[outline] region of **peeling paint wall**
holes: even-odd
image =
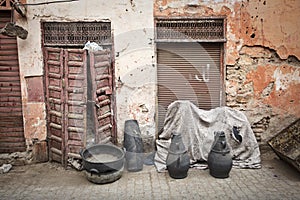
[[[250,46],[259,45],[275,50],[278,55],[281,59],[286,59],[290,56],[294,56],[300,59],[300,55],[299,42],[300,41],[299,30],[300,21],[298,19],[299,16],[300,2],[296,0],[287,1],[277,0],[257,0],[255,1],[247,1],[247,3],[241,3],[241,9],[240,7],[241,17],[241,27],[240,31],[241,33],[240,37],[243,38],[245,44]]]
[[[153,25],[153,2],[141,0],[123,0],[115,2],[100,0],[91,0],[87,1],[79,1],[68,3],[47,4],[27,7],[26,19],[18,17],[17,23],[29,31],[28,36],[26,40],[18,40],[23,107],[25,130],[25,135],[29,152],[34,150],[33,145],[40,141],[45,141],[47,137],[45,101],[41,101],[31,92],[36,90],[44,92],[43,84],[35,84],[26,77],[43,77],[44,73],[43,54],[41,41],[42,41],[41,21],[68,21],[72,22],[81,21],[95,21],[108,20],[111,22],[114,44],[115,62],[116,102],[116,116],[118,136],[118,142],[122,144],[123,140],[124,121],[128,119],[135,119],[139,121],[143,135],[155,136],[155,86],[156,72],[154,56],[154,47],[153,40],[154,36]],[[28,0],[27,4],[42,2],[35,0]],[[41,150],[40,146],[36,149]]]
[[[100,21],[104,19],[111,21],[114,42],[116,114],[118,142],[122,144],[123,138],[124,122],[128,119],[134,119],[138,120],[143,137],[151,140],[156,134],[155,114],[156,110],[156,60],[154,38],[154,27],[153,18],[158,17],[187,17],[194,18],[198,17],[225,16],[226,22],[226,37],[227,41],[224,45],[224,62],[226,105],[242,111],[247,115],[258,140],[264,143],[274,135],[300,117],[299,87],[300,47],[299,49],[300,40],[299,36],[300,28],[299,14],[300,2],[296,0],[285,1],[277,0],[159,0],[152,1],[138,0],[123,0],[115,2],[100,0],[88,0],[69,3],[32,6],[27,6],[27,18],[18,18],[17,23],[29,31],[28,39],[18,41],[25,133],[29,150],[37,142],[47,140],[45,103],[32,91],[44,91],[43,85],[31,84],[38,80],[28,80],[28,77],[43,77],[44,72],[41,39],[41,21]],[[28,0],[27,3],[35,3],[41,1],[33,0]],[[43,145],[38,145],[43,149]]]
[[[296,0],[287,1],[275,0],[205,0],[156,0],[154,6],[154,17],[188,17],[192,18],[216,16],[225,16],[227,25],[226,30],[226,37],[227,41],[224,46],[225,89],[226,97],[226,105],[242,111],[247,115],[257,139],[262,143],[264,143],[280,131],[300,117],[300,85],[299,81],[300,59],[300,51],[299,47],[300,41],[300,25],[299,16],[300,2]]]
[[[252,128],[258,140],[264,142],[272,137],[300,117],[299,78],[299,70],[300,62],[293,58],[285,60],[280,59],[274,50],[265,49],[261,47],[243,47],[240,53],[240,57],[237,63],[231,66],[230,65],[226,66],[227,76],[228,81],[226,82],[227,94],[227,105],[243,111],[247,114],[248,118],[252,125]]]

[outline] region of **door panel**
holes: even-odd
[[[102,143],[113,142],[115,141],[114,128],[114,123],[112,107],[112,89],[113,91],[112,84],[112,72],[111,51],[108,49],[101,51],[99,51],[90,55],[91,65],[91,72],[93,83],[93,89],[94,99],[96,99],[96,108],[97,106],[96,113],[96,139],[95,137],[97,143]]]
[[[65,121],[66,127],[65,131],[66,135],[66,160],[71,157],[79,157],[78,153],[81,148],[85,146],[86,140],[86,122],[87,84],[86,72],[87,64],[87,55],[85,50],[73,49],[74,50],[68,49],[69,50],[64,50],[65,60],[64,64],[65,68],[64,74],[65,74],[65,113]]]
[[[63,50],[58,48],[46,48],[45,53],[45,68],[46,88],[46,93],[47,101],[46,101],[48,113],[47,114],[47,118],[49,137],[49,155],[50,159],[64,164],[64,145],[65,147],[64,140],[64,119],[63,121],[64,115],[64,107],[63,100],[64,102],[63,81],[64,70],[63,67]]]
[[[50,159],[61,163],[66,167],[69,158],[80,158],[79,153],[80,149],[90,144],[104,143],[112,141],[113,129],[112,111],[111,106],[112,83],[110,55],[110,51],[106,50],[88,56],[87,51],[79,49],[73,49],[51,48],[47,47],[45,50],[45,71],[47,94],[48,128],[50,154]],[[100,100],[97,104],[98,107],[96,111],[95,99]]]

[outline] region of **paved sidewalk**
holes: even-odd
[[[117,181],[109,184],[99,185],[91,183],[87,180],[84,173],[73,170],[65,170],[60,165],[53,163],[47,163],[15,167],[7,174],[0,174],[0,199],[62,199],[66,200],[71,199],[141,199],[145,200],[150,199],[300,199],[300,173],[289,166],[275,156],[269,156],[268,159],[263,160],[261,169],[233,169],[230,173],[230,177],[226,179],[217,179],[210,176],[208,170],[202,170],[190,169],[187,179],[173,179],[169,177],[168,173],[157,173],[154,166],[144,166],[143,171],[137,172],[124,172],[122,177]]]

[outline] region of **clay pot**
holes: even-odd
[[[168,152],[166,163],[168,172],[171,178],[180,179],[187,177],[187,175],[189,168],[190,162],[190,158],[187,150],[182,140],[181,134],[175,133],[173,133],[170,146]]]
[[[143,169],[143,144],[142,140],[141,133],[137,120],[126,120],[125,122],[124,135],[124,147],[126,150],[126,162],[127,170],[131,172],[135,172],[140,171]]]
[[[213,133],[215,134],[214,142],[208,156],[208,165],[210,173],[213,177],[218,178],[225,178],[229,177],[229,174],[232,168],[232,159],[229,148],[228,147],[226,142],[225,133],[222,131],[221,131]]]

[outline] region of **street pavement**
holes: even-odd
[[[56,163],[46,163],[23,166],[14,166],[11,171],[5,174],[0,174],[0,199],[6,200],[17,199],[61,199],[65,200],[72,199],[141,199],[145,200],[152,199],[232,199],[300,199],[300,173],[285,163],[272,153],[266,153],[266,155],[262,155],[262,169],[239,169],[233,168],[230,173],[230,177],[225,179],[218,179],[211,176],[208,170],[190,169],[188,173],[188,177],[184,179],[174,179],[169,176],[167,172],[158,173],[154,166],[144,166],[143,170],[138,172],[129,172],[125,171],[120,179],[112,183],[106,184],[95,184],[88,181],[84,172],[71,169],[66,170]]]

